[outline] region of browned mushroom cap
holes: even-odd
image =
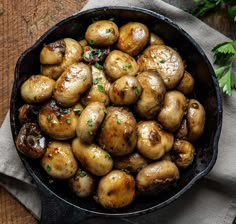
[[[184,140],[180,140],[176,139],[174,143],[173,152],[172,156],[173,160],[178,167],[181,168],[186,168],[193,162],[195,150],[194,146],[189,142]]]
[[[25,104],[19,108],[19,120],[21,124],[34,122],[38,119],[37,118],[39,112],[39,108],[40,110],[39,106],[27,104]]]
[[[91,197],[95,190],[95,178],[89,173],[85,170],[81,169],[78,169],[77,173],[71,178],[69,180],[69,185],[73,192],[78,196],[83,198]]]
[[[194,86],[194,79],[191,74],[186,71],[185,72],[183,76],[183,77],[180,82],[176,88],[176,89],[180,91],[184,94],[186,95],[190,94],[193,90]]]
[[[126,155],[132,152],[133,152],[134,149],[136,145],[137,139],[136,120],[133,114],[126,109],[122,107],[109,107],[107,110],[107,114],[103,122],[102,127],[97,139],[97,140],[100,146],[105,145],[106,149],[111,155],[116,156],[121,156]]]
[[[161,160],[163,161],[158,161],[150,164],[142,169],[141,169],[136,178],[136,185],[139,192],[143,192],[143,193],[147,192],[152,193],[150,192],[156,193],[160,193],[160,192],[168,190],[169,186],[175,182],[179,179],[179,172],[178,168],[173,162],[166,160]]]
[[[60,140],[64,140],[69,139],[74,137],[76,133],[75,131],[77,122],[77,119],[74,111],[70,108],[63,108],[58,105],[54,100],[51,100],[44,104],[40,110],[38,118],[39,125],[43,132],[49,136],[54,139]]]
[[[184,63],[179,53],[172,48],[168,46],[164,45],[152,45],[145,49],[140,57],[138,58],[137,62],[139,66],[139,70],[142,71],[150,70],[154,70],[158,72],[162,78],[164,82],[166,87],[168,90],[173,89],[176,87],[182,78],[184,73]]]
[[[47,144],[46,139],[42,134],[39,127],[36,123],[26,123],[21,128],[16,140],[16,145],[19,151],[25,155],[32,158],[39,158],[43,156],[46,150],[46,148]]]
[[[101,178],[98,184],[97,193],[97,202],[107,209],[112,209],[121,208],[126,206],[132,202],[135,196],[135,181],[133,177],[125,172],[120,170],[113,170],[105,176]]]
[[[62,61],[65,53],[66,47],[65,41],[63,40],[57,40],[57,41],[44,46],[41,52],[40,53],[40,62],[43,64],[60,64]]]
[[[148,42],[149,40],[149,31],[147,26],[141,23],[137,22],[129,22],[120,27],[119,30],[120,34],[116,44],[116,48],[132,56],[135,56],[139,54]]]
[[[189,129],[188,135],[188,139],[190,142],[194,142],[198,140],[200,138],[204,131],[204,129],[206,118],[206,114],[205,110],[203,106],[200,102],[195,99],[190,99],[188,105],[187,113],[188,131]]]

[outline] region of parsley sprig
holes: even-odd
[[[234,69],[234,64],[236,64],[236,40],[234,40],[235,41],[221,43],[215,46],[212,50],[214,54],[215,60],[214,64],[218,65],[219,66],[215,71],[215,73],[219,83],[219,85],[223,92],[227,94],[229,96],[231,96],[233,88],[234,89],[236,89],[236,73]]]
[[[198,17],[200,17],[211,11],[213,11],[223,6],[224,7],[226,7],[228,12],[229,17],[236,21],[236,7],[235,0],[194,0],[195,4],[196,2],[197,7],[193,12],[194,15]]]

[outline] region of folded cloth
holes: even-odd
[[[236,151],[234,148],[236,145],[236,119],[233,118],[236,113],[236,94],[234,91],[232,96],[224,99],[224,103],[223,125],[219,145],[218,159],[213,169],[207,177],[202,180],[197,182],[190,190],[179,199],[170,205],[158,211],[139,217],[133,217],[126,221],[130,223],[158,223],[183,224],[187,223],[198,224],[221,224],[223,223],[228,224],[232,223],[236,213]],[[6,188],[11,193],[23,204],[29,209],[36,218],[39,218],[41,210],[40,198],[36,188],[18,156],[12,138],[10,128],[9,113],[8,113],[0,130],[0,184]],[[191,35],[202,48],[205,52],[211,62],[213,62],[213,57],[211,50],[217,43],[229,41],[228,38],[211,28],[196,18],[185,12],[160,0],[147,1],[143,0],[128,0],[124,2],[112,0],[90,0],[82,10],[98,7],[107,6],[119,6],[117,5],[145,8],[157,12],[170,18]],[[86,223],[93,223],[93,221],[86,221]],[[98,219],[95,220],[99,223]]]

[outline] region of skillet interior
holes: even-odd
[[[196,146],[196,156],[194,162],[186,171],[182,172],[180,182],[168,192],[155,197],[145,198],[136,198],[132,204],[122,209],[109,211],[96,204],[94,200],[80,199],[73,194],[68,187],[66,182],[58,181],[52,181],[42,169],[37,161],[27,158],[21,154],[19,154],[30,174],[36,179],[43,184],[58,197],[61,198],[77,207],[99,214],[117,215],[138,214],[155,209],[160,208],[170,203],[181,195],[195,183],[198,179],[207,174],[214,165],[217,155],[217,148],[221,127],[222,105],[218,85],[211,66],[203,52],[195,42],[183,30],[179,28],[172,22],[166,18],[150,11],[136,8],[118,7],[104,7],[106,8],[95,9],[80,13],[72,16],[64,20],[52,28],[39,39],[32,47],[22,54],[16,66],[14,85],[11,100],[11,124],[14,141],[20,128],[18,117],[18,109],[23,103],[20,94],[20,86],[27,76],[39,73],[39,54],[44,43],[49,43],[64,37],[70,37],[76,39],[82,39],[88,25],[96,18],[103,19],[115,18],[115,22],[119,25],[129,21],[139,21],[147,25],[151,31],[158,34],[165,40],[166,44],[177,49],[187,65],[187,70],[195,77],[195,88],[194,95],[204,106],[206,110],[206,125],[204,134]]]

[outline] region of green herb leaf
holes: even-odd
[[[98,49],[98,53],[97,56],[99,59],[102,55],[102,50],[100,49]]]
[[[85,59],[90,60],[90,56],[91,57],[89,53],[85,53],[84,56]]]
[[[104,92],[105,90],[103,86],[101,85],[97,85],[97,87],[100,92]]]
[[[103,68],[102,64],[101,66],[97,61],[95,64],[95,67],[100,70],[104,69]]]
[[[89,42],[92,46],[94,44],[94,40],[89,40]]]
[[[122,66],[122,69],[126,71],[128,71],[126,70],[132,67],[132,64],[128,63],[130,64],[126,64]]]
[[[115,18],[110,18],[109,20],[113,22],[115,21]]]
[[[106,29],[106,33],[110,33],[111,31],[111,29]]]
[[[112,156],[108,153],[106,153],[105,155],[105,159],[106,158],[110,159],[111,157]]]
[[[79,175],[81,177],[85,177],[86,175],[87,174],[83,171],[81,171]]]
[[[63,113],[67,114],[71,111],[67,108],[61,110],[63,110]]]
[[[66,118],[66,122],[67,124],[71,124],[71,119],[70,118]]]
[[[51,168],[50,164],[49,166],[48,164],[46,168],[48,172],[50,172],[52,168]]]
[[[47,117],[48,122],[49,121],[51,121],[51,116],[49,114]]]
[[[105,107],[104,112],[106,115],[107,113],[107,109]]]
[[[236,40],[234,41],[221,43],[216,46],[212,49],[213,53],[214,53],[215,61],[214,63],[219,66],[215,71],[215,74],[218,80],[220,88],[221,88],[223,92],[227,94],[229,96],[231,96],[233,88],[234,89],[236,89],[236,74],[233,69],[233,64],[235,63],[236,57]]]
[[[101,145],[102,150],[103,149],[106,149],[106,147],[104,143],[103,145]]]
[[[88,126],[92,127],[93,125],[93,120],[91,119],[90,118],[87,122]]]
[[[140,92],[138,88],[135,88],[134,91],[136,95],[139,95]]]
[[[159,63],[165,63],[167,61],[163,59],[159,61],[161,62]]]
[[[117,124],[121,124],[121,121],[119,120],[117,120]]]
[[[97,78],[93,79],[93,84],[96,85],[97,85],[102,78],[95,77]]]
[[[78,114],[82,113],[81,112],[81,109],[78,108],[74,108],[73,111]]]
[[[91,137],[92,136],[94,135],[93,131],[89,130],[91,131],[88,131],[88,133]]]
[[[228,9],[228,13],[230,18],[234,20],[235,23],[236,21],[236,5],[232,5],[234,6],[229,6]]]
[[[223,3],[223,0],[195,0],[193,1],[197,4],[197,8],[194,10],[193,15],[198,16],[196,17],[200,17],[206,14],[206,13],[215,9],[219,6],[220,6],[221,3]]]
[[[217,54],[221,53],[226,54],[236,54],[236,50],[234,46],[234,42],[233,41],[231,42],[226,42],[216,45],[212,50],[213,52]]]

